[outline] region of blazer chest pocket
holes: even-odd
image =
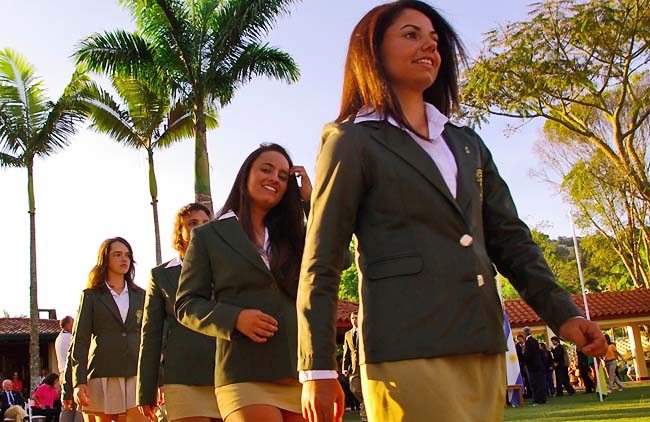
[[[403,253],[401,254],[384,257],[374,260],[367,265],[367,274],[370,279],[377,280],[394,277],[418,274],[422,271],[423,264],[422,257],[416,253]]]

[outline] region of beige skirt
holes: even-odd
[[[136,407],[136,376],[131,377],[90,378],[87,382],[87,386],[89,401],[89,405],[82,408],[81,410],[86,413],[120,414],[125,412],[129,409]]]
[[[179,384],[165,384],[164,388],[165,406],[167,414],[169,420],[173,420],[191,417],[205,417],[217,419],[221,419],[213,386],[198,386]]]
[[[289,381],[273,382],[251,382],[235,383],[215,388],[219,408],[221,415],[225,419],[233,412],[250,405],[270,405],[291,412],[302,414],[302,409],[301,404],[302,386],[299,381],[293,379]]]
[[[506,381],[504,353],[496,354],[472,354],[423,359],[418,359],[360,365],[363,396],[367,415],[369,421],[416,422],[432,420],[432,414],[439,421],[470,422],[503,421]]]

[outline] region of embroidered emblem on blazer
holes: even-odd
[[[142,310],[137,310],[136,313],[136,320],[138,325],[141,325],[143,313]]]
[[[481,204],[482,206],[483,200],[483,172],[482,168],[478,168],[476,171],[476,180],[479,186],[479,191]]]

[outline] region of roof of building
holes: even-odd
[[[650,289],[637,289],[633,290],[604,292],[587,294],[587,301],[589,308],[591,319],[596,321],[601,320],[624,319],[638,317],[650,317]],[[541,325],[545,325],[540,317],[522,300],[507,300],[503,302],[512,327],[519,327]],[[573,294],[572,299],[584,314],[584,309],[583,298],[581,294]]]
[[[595,321],[601,320],[624,319],[638,317],[650,317],[650,289],[636,289],[635,290],[604,292],[587,294],[587,298],[591,317]],[[518,328],[526,326],[532,326],[545,325],[541,318],[521,299],[504,301],[504,306],[512,327]],[[349,316],[351,312],[358,310],[358,304],[340,299],[338,306],[337,317],[337,327],[351,327]],[[584,314],[582,294],[575,294],[571,297]]]
[[[29,338],[30,333],[29,318],[0,318],[0,339],[14,339]],[[60,330],[59,325],[59,321],[55,319],[39,319],[39,331],[41,339],[48,338],[55,338]]]

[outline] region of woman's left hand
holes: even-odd
[[[304,201],[309,201],[311,196],[312,188],[311,182],[309,177],[304,167],[300,166],[294,166],[289,170],[291,174],[295,176],[300,178],[300,186],[299,190],[301,197]]]

